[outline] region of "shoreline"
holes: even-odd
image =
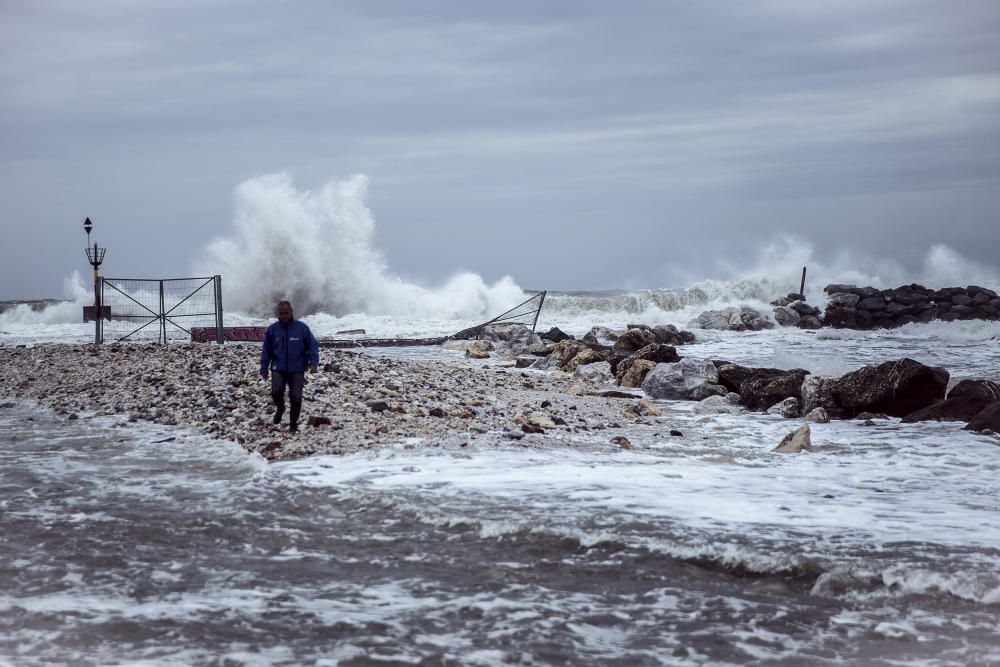
[[[271,424],[274,408],[267,383],[259,375],[259,346],[231,345],[46,344],[30,347],[0,348],[0,361],[11,371],[0,377],[0,397],[33,399],[68,419],[118,415],[132,421],[146,421],[168,426],[187,426],[221,440],[231,440],[273,462],[325,454],[346,454],[419,439],[464,446],[472,440],[534,447],[575,438],[592,447],[600,441],[613,452],[631,445],[615,441],[627,428],[648,423],[635,407],[642,397],[610,398],[586,394],[598,387],[566,373],[528,372],[508,366],[484,365],[461,358],[439,361],[410,361],[339,350],[321,350],[320,372],[308,374],[299,433],[288,433],[287,413],[281,425]]]

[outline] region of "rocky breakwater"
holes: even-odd
[[[864,419],[898,417],[905,423],[930,420],[967,422],[966,428],[973,431],[1000,433],[1000,384],[987,380],[963,380],[946,393],[950,375],[946,369],[926,365],[907,358],[864,367],[839,377],[813,375],[802,369],[749,368],[726,361],[714,361],[720,384],[731,392],[728,404],[738,404],[747,410],[762,411],[791,418],[802,417],[809,421],[825,422],[831,419]]]
[[[627,420],[639,420],[656,409],[650,405],[589,395],[597,386],[567,373],[531,373],[464,360],[410,362],[345,351],[321,350],[321,372],[307,376],[300,432],[290,435],[287,425],[271,424],[273,410],[268,383],[258,376],[259,345],[168,345],[115,344],[111,345],[47,345],[0,349],[0,362],[7,371],[0,375],[0,397],[33,399],[71,420],[119,415],[121,425],[146,421],[163,425],[191,427],[219,438],[231,440],[270,459],[297,458],[314,454],[342,454],[417,439],[428,446],[461,445],[475,439],[479,442],[554,442],[580,432],[619,428]]]
[[[890,328],[916,322],[945,321],[978,319],[995,320],[1000,319],[1000,298],[995,291],[980,286],[950,287],[934,290],[915,283],[891,289],[880,290],[876,288],[839,284],[827,285],[824,290],[829,296],[824,316],[824,323],[829,326],[856,329]]]

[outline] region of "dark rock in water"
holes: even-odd
[[[670,430],[670,435],[676,437],[682,437],[683,435],[684,434],[680,431],[675,429],[671,429],[673,430]]]
[[[648,345],[655,344],[655,336],[652,331],[640,328],[635,328],[627,331],[616,340],[613,347],[614,353],[623,353],[630,354],[639,350]]]
[[[837,380],[831,391],[832,397],[848,418],[863,412],[882,412],[895,417],[901,417],[927,406],[944,397],[949,377],[948,371],[942,368],[930,367],[909,358],[905,358],[873,366],[868,366],[847,374]]]
[[[995,433],[1000,433],[1000,400],[991,404],[970,420],[964,429],[977,432],[984,432],[989,431]]]
[[[794,326],[798,324],[801,319],[801,315],[796,311],[786,305],[780,305],[774,309],[773,313],[775,321],[782,326]]]
[[[924,408],[911,413],[903,417],[902,421],[908,423],[933,420],[938,421],[968,421],[972,419],[992,403],[1000,400],[1000,383],[987,380],[967,380],[960,381],[948,394],[946,399],[938,401]]]
[[[547,340],[557,343],[566,340],[574,340],[574,337],[564,332],[557,327],[553,327],[548,331],[541,334],[541,338]]]
[[[694,333],[687,331],[680,331],[672,325],[658,325],[650,329],[654,335],[656,344],[665,345],[680,345],[694,341]]]
[[[739,391],[741,403],[752,410],[765,410],[787,398],[794,398],[801,404],[801,389],[804,378],[809,373],[802,369],[796,369],[785,371],[774,369],[755,369],[754,373],[742,382]]]
[[[716,367],[719,378],[718,383],[723,386],[731,392],[738,393],[743,382],[754,374],[755,369],[739,365],[731,362],[720,360],[713,360],[713,363]]]
[[[797,324],[800,329],[815,330],[822,328],[822,323],[818,316],[810,315],[802,317]]]
[[[879,412],[878,413],[872,412],[863,412],[854,417],[858,420],[864,421],[881,420],[886,420],[890,418],[887,414]]]
[[[797,301],[790,304],[787,306],[802,316],[812,315],[817,317],[821,312],[819,308],[811,306],[803,301]]]

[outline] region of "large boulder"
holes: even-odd
[[[669,345],[651,344],[623,358],[614,357],[610,359],[613,373],[620,379],[626,373],[635,362],[641,359],[651,361],[655,363],[673,363],[680,360],[675,348]]]
[[[585,343],[593,345],[612,345],[621,334],[607,327],[601,326],[594,326],[580,339]]]
[[[646,376],[641,385],[644,392],[654,398],[677,400],[687,400],[695,396],[702,398],[715,394],[726,394],[725,389],[718,386],[718,373],[712,361],[701,361],[684,357],[680,362],[657,364]]]
[[[667,324],[654,326],[651,330],[654,335],[656,344],[675,346],[695,341],[695,335],[689,331],[680,331],[673,325]]]
[[[811,436],[811,429],[807,423],[792,433],[787,434],[773,451],[777,453],[799,453],[803,451],[812,451]]]
[[[598,384],[611,381],[613,378],[609,363],[605,361],[597,362],[578,366],[575,370],[574,375],[575,377]]]
[[[748,306],[730,307],[720,310],[712,310],[701,313],[695,321],[695,325],[701,329],[718,330],[744,331],[748,330],[755,331],[772,328],[774,324],[759,312]]]
[[[966,422],[972,419],[993,402],[1000,401],[1000,383],[987,380],[975,380],[967,379],[961,381],[949,392],[944,400],[937,401],[926,407],[911,413],[903,417],[902,421],[909,423],[921,421],[962,421]]]
[[[786,305],[782,305],[775,308],[773,312],[774,318],[777,323],[782,326],[796,326],[801,321],[802,316],[795,310]]]
[[[643,383],[649,372],[657,366],[656,362],[641,359],[634,362],[624,374],[618,378],[618,384],[623,387],[631,388],[640,387]]]
[[[564,332],[557,327],[552,327],[550,330],[540,335],[541,338],[556,343],[566,340],[573,340],[574,337]]]
[[[721,360],[713,360],[713,363],[716,367],[719,378],[718,383],[726,387],[731,392],[739,393],[742,383],[747,379],[753,375],[756,369]]]
[[[797,404],[801,404],[801,389],[804,379],[808,373],[802,369],[795,369],[786,371],[775,369],[755,369],[755,373],[748,378],[741,384],[739,392],[742,404],[752,410],[766,410],[772,406],[789,398],[794,398]]]
[[[608,354],[603,354],[591,348],[585,348],[580,351],[567,362],[563,366],[562,370],[573,373],[578,367],[599,362],[604,361]]]
[[[839,379],[835,377],[809,374],[803,380],[801,388],[801,395],[802,413],[806,415],[821,407],[830,418],[843,418],[848,416],[843,409],[839,407],[833,397],[833,389]]]
[[[615,341],[613,347],[614,352],[620,354],[630,354],[639,350],[648,345],[656,344],[655,336],[651,330],[640,328],[634,328],[628,330]]]
[[[853,417],[862,412],[884,413],[896,417],[901,417],[927,406],[944,397],[949,377],[948,371],[942,368],[928,366],[907,357],[874,366],[867,366],[842,376],[832,388],[832,398],[848,417]]]
[[[1000,433],[1000,400],[991,404],[970,420],[964,428],[969,431]]]

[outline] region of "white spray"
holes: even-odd
[[[362,174],[343,181],[332,180],[316,191],[298,191],[287,174],[281,173],[251,179],[238,186],[235,193],[236,212],[233,233],[210,243],[200,271],[223,275],[225,308],[253,315],[268,316],[276,301],[287,297],[300,315],[323,312],[340,316],[355,313],[443,319],[483,319],[502,312],[527,297],[509,276],[490,286],[474,273],[457,273],[442,286],[434,290],[408,282],[390,273],[381,254],[373,247],[374,221],[365,201],[368,179]]]

